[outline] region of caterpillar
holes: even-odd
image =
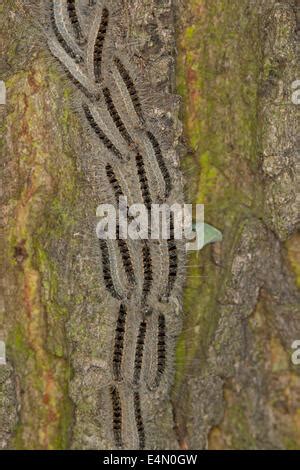
[[[109,12],[107,8],[103,8],[101,21],[97,36],[94,47],[94,74],[96,83],[99,83],[101,80],[101,76],[102,56],[104,43],[107,29],[109,20]]]
[[[176,242],[174,236],[174,217],[172,213],[170,215],[170,237],[167,242],[168,244],[169,267],[168,282],[166,292],[166,299],[169,299],[171,293],[177,276],[178,266],[178,252]]]
[[[120,295],[118,294],[113,281],[111,270],[111,266],[109,254],[108,246],[106,241],[100,239],[99,242],[100,248],[102,255],[103,276],[106,288],[114,298],[119,299],[120,299]]]
[[[152,265],[151,254],[150,250],[149,245],[146,241],[143,247],[143,259],[144,279],[142,293],[142,303],[145,304],[147,303],[147,298],[150,292],[151,287],[153,279]]]
[[[142,450],[145,448],[145,432],[141,408],[140,396],[139,392],[136,391],[134,394],[134,407],[136,426],[138,434],[139,444],[139,449]]]
[[[69,14],[70,20],[74,30],[75,36],[78,42],[81,44],[85,42],[85,37],[84,39],[83,35],[76,11],[75,0],[67,0],[67,9]]]
[[[103,92],[107,106],[109,112],[118,129],[122,135],[124,139],[128,144],[128,145],[132,145],[133,141],[120,117],[120,116],[114,105],[109,89],[106,86],[103,90]]]
[[[140,186],[143,198],[146,207],[150,212],[151,208],[152,200],[149,188],[148,180],[142,155],[140,153],[136,153],[135,159],[136,161],[137,170],[139,178]]]
[[[126,275],[130,284],[135,284],[135,279],[133,266],[129,250],[126,241],[120,238],[120,230],[119,225],[117,222],[116,233],[117,241],[121,254]]]
[[[123,158],[120,152],[109,139],[98,125],[95,120],[88,105],[87,104],[83,104],[83,110],[87,120],[90,126],[94,132],[107,149],[111,152],[118,158],[122,161]]]
[[[134,385],[138,384],[140,377],[143,361],[144,347],[145,339],[147,328],[147,323],[144,319],[140,324],[137,340],[136,347],[135,355],[134,370]]]
[[[126,86],[132,101],[135,110],[142,122],[144,122],[144,118],[142,110],[141,102],[136,89],[133,81],[125,67],[121,61],[118,57],[114,57],[114,62]]]
[[[156,103],[149,113],[153,93],[151,89],[145,91],[141,83],[148,83],[147,78],[137,64],[136,57],[127,50],[128,19],[124,12],[127,3],[117,0],[113,2],[78,0],[50,1],[42,0],[48,6],[46,34],[50,51],[62,66],[67,76],[75,85],[75,104],[81,118],[88,142],[84,152],[85,165],[96,177],[87,179],[92,186],[91,193],[105,199],[117,207],[120,197],[126,197],[133,203],[144,203],[150,220],[151,205],[168,201],[175,193],[181,194],[182,186],[174,165],[165,161],[165,148],[163,132],[168,133]],[[149,447],[147,426],[160,399],[154,390],[168,382],[162,379],[169,371],[174,340],[170,346],[171,333],[167,334],[167,327],[174,314],[172,307],[180,271],[181,259],[174,235],[174,220],[171,215],[169,241],[156,240],[157,245],[145,240],[128,241],[122,237],[120,219],[116,219],[116,240],[95,240],[97,267],[102,265],[101,282],[105,289],[105,304],[99,307],[99,324],[105,324],[103,344],[108,358],[105,378],[108,382],[104,393],[105,409],[99,410],[99,417],[111,409],[104,433],[118,449],[137,447],[141,449]],[[75,379],[84,369],[84,346],[79,345],[80,353],[74,363]],[[75,399],[75,405],[85,398],[84,391],[79,387]],[[176,153],[176,143],[168,144],[168,155]],[[162,303],[160,297],[162,289],[168,302]],[[98,389],[89,393],[102,394],[100,381]],[[95,334],[98,342],[92,353],[99,348],[99,337]],[[82,412],[87,423],[91,416]],[[79,417],[74,425],[79,430],[80,424]],[[150,408],[145,405],[146,400],[151,404]],[[96,291],[98,286],[93,286],[92,291]],[[86,204],[94,203],[88,200]]]
[[[49,5],[50,21],[52,26],[52,30],[56,38],[59,43],[69,56],[77,61],[82,62],[82,53],[81,49],[77,47],[77,45],[73,43],[72,39],[68,33],[67,29],[65,25],[63,14],[63,4],[56,0],[51,0]],[[69,43],[66,41],[69,40]]]
[[[158,322],[157,345],[157,370],[155,380],[155,386],[158,387],[162,376],[165,371],[166,363],[166,324],[164,315],[160,314],[158,318]]]
[[[110,392],[112,404],[113,414],[113,431],[115,442],[117,448],[122,448],[122,407],[121,402],[120,395],[116,387],[112,385]]]
[[[169,196],[172,189],[172,186],[170,174],[164,160],[160,146],[156,138],[151,131],[147,131],[147,135],[152,146],[155,154],[158,165],[165,182],[165,198],[167,199]]]
[[[125,328],[126,324],[126,318],[127,314],[126,307],[122,304],[121,304],[117,321],[115,333],[115,338],[113,358],[113,368],[115,379],[120,382],[121,376],[121,369],[123,353],[124,345]]]
[[[105,168],[108,179],[114,191],[116,201],[117,203],[119,199],[122,195],[123,197],[123,192],[119,183],[112,167],[108,162]]]

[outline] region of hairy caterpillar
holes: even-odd
[[[121,160],[123,158],[120,152],[114,145],[101,129],[96,122],[88,105],[84,104],[83,106],[83,110],[87,120],[89,124],[95,133],[99,138],[106,148],[110,151],[117,157]]]
[[[120,448],[122,447],[122,410],[120,396],[118,391],[116,387],[112,386],[110,391],[112,403],[113,413],[113,430],[115,442],[117,447]]]
[[[121,377],[121,369],[123,353],[124,341],[125,330],[126,322],[126,314],[127,316],[126,307],[122,304],[121,304],[115,332],[115,340],[113,358],[113,368],[116,381],[120,381]]]
[[[129,250],[126,241],[120,238],[120,233],[119,224],[117,224],[116,231],[117,241],[121,254],[123,260],[123,264],[128,280],[130,284],[135,284],[135,278],[133,266]]]
[[[138,175],[139,177],[140,186],[143,197],[143,200],[148,210],[150,211],[151,209],[152,200],[149,187],[147,175],[146,173],[144,161],[142,155],[138,152],[135,157]]]
[[[115,57],[114,62],[126,86],[132,101],[135,110],[142,122],[144,122],[144,118],[142,110],[141,102],[136,89],[134,83],[127,70],[120,59],[117,57]]]
[[[159,111],[152,99],[151,89],[142,92],[141,82],[148,83],[126,46],[127,25],[123,13],[125,2],[118,0],[113,2],[80,0],[44,1],[48,10],[46,32],[50,51],[58,60],[77,89],[75,100],[76,106],[83,123],[89,145],[84,155],[85,164],[94,194],[101,194],[101,202],[110,202],[116,207],[121,196],[126,196],[131,203],[144,203],[150,219],[151,205],[165,202],[183,191],[181,181],[170,161],[166,162],[166,148],[163,144],[163,135]],[[147,424],[152,417],[143,401],[154,395],[153,410],[157,405],[158,391],[168,387],[172,373],[170,369],[175,338],[179,330],[177,317],[180,306],[180,265],[183,257],[174,237],[174,221],[171,215],[171,232],[169,240],[161,241],[126,240],[121,237],[120,220],[116,220],[116,240],[97,240],[98,253],[94,248],[91,258],[101,266],[99,282],[103,284],[99,309],[99,319],[110,332],[102,342],[110,357],[105,375],[105,386],[100,384],[95,393],[104,396],[104,408],[97,412],[109,415],[106,421],[108,445],[120,448],[131,448],[135,446],[143,449],[150,445]],[[79,354],[74,362],[75,378],[82,373],[81,358]],[[176,154],[176,145],[173,141],[167,148],[169,154]],[[90,419],[83,412],[74,424],[77,430],[80,425],[79,419]],[[77,397],[85,394],[78,385]],[[174,324],[174,334],[170,332],[169,324]],[[106,317],[102,318],[101,313],[104,309]],[[151,106],[156,109],[149,113]]]
[[[147,329],[147,323],[144,319],[140,324],[137,340],[136,347],[135,357],[134,368],[134,384],[138,384],[139,380],[140,380],[140,376],[143,363],[144,346],[146,333]]]
[[[99,243],[102,255],[103,275],[104,281],[107,289],[111,294],[115,298],[119,299],[121,298],[120,294],[116,290],[112,276],[111,268],[111,264],[109,255],[109,251],[107,242],[104,240],[99,240]]]
[[[165,370],[166,364],[166,327],[165,318],[163,314],[160,314],[158,318],[158,323],[157,346],[157,370],[155,382],[155,385],[158,386],[161,378]]]
[[[71,57],[77,61],[81,62],[83,60],[82,55],[82,51],[80,47],[76,43],[73,39],[71,34],[69,34],[66,24],[66,20],[64,14],[65,1],[57,0],[52,0],[49,7],[50,19],[52,26],[52,30],[58,41],[63,48]]]
[[[139,442],[139,449],[142,449],[141,450],[145,448],[145,432],[142,415],[141,407],[140,396],[139,392],[135,392],[134,395],[134,406],[136,425],[138,434]]]
[[[131,137],[127,131],[126,127],[116,109],[112,99],[111,94],[108,88],[107,87],[103,89],[103,91],[105,98],[106,103],[110,114],[120,132],[125,140],[129,145],[133,145],[133,141]]]
[[[76,39],[80,44],[85,42],[85,38],[83,36],[82,30],[79,21],[77,13],[76,8],[75,0],[67,0],[67,8],[71,23],[73,27]]]
[[[168,284],[167,286],[166,295],[166,299],[169,299],[170,296],[175,282],[178,270],[178,258],[176,242],[174,238],[174,217],[172,213],[171,212],[170,219],[170,238],[168,241],[169,264]]]
[[[143,247],[143,258],[144,278],[142,294],[142,300],[143,304],[147,304],[147,298],[150,291],[153,279],[152,265],[151,254],[149,246],[147,241]]]
[[[170,174],[166,165],[164,161],[161,149],[159,144],[156,138],[151,131],[147,131],[147,135],[149,139],[154,150],[154,151],[158,165],[165,182],[165,196],[166,200],[169,197],[172,187]]]
[[[94,74],[96,83],[99,83],[101,79],[101,74],[102,56],[103,48],[106,34],[109,20],[109,13],[108,9],[103,7],[101,20],[99,28],[94,47]]]

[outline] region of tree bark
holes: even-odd
[[[299,46],[299,6],[297,0],[189,0],[184,2],[167,0],[124,0],[124,21],[128,27],[128,41],[138,64],[144,67],[152,90],[168,96],[159,108],[173,123],[175,140],[179,137],[178,100],[171,97],[176,91],[182,98],[181,115],[184,137],[180,145],[189,149],[181,154],[187,189],[186,201],[205,204],[206,221],[223,231],[223,242],[205,247],[200,253],[189,255],[183,305],[183,331],[177,344],[174,384],[155,414],[155,424],[149,422],[152,449],[300,449],[300,387],[299,366],[292,364],[292,343],[300,338],[299,293],[299,241],[296,196],[298,143],[296,128],[299,106],[293,102],[293,82],[299,79],[297,57]],[[110,448],[104,436],[105,424],[98,416],[99,400],[104,384],[103,364],[111,352],[102,339],[111,327],[105,320],[111,304],[99,301],[97,264],[92,240],[84,229],[87,219],[92,219],[97,198],[97,179],[87,166],[88,142],[85,129],[74,108],[74,88],[49,53],[45,37],[38,26],[37,1],[8,0],[0,5],[1,80],[6,81],[7,105],[0,105],[1,127],[1,289],[0,339],[6,342],[8,364],[0,366],[0,448],[29,449]]]
[[[178,90],[184,97],[184,119],[187,138],[194,152],[185,162],[188,174],[194,174],[193,200],[205,204],[206,220],[223,231],[223,244],[205,248],[200,256],[190,260],[185,298],[185,329],[178,347],[177,379],[173,397],[178,437],[183,447],[218,449],[299,449],[299,368],[291,363],[292,344],[300,335],[298,284],[299,236],[296,229],[299,217],[296,206],[297,120],[300,109],[292,102],[293,84],[299,70],[296,55],[299,48],[299,4],[292,1],[213,1],[191,1],[183,11],[179,27]]]

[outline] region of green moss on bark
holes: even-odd
[[[195,203],[205,204],[205,219],[224,233],[224,249],[227,253],[223,268],[230,264],[230,252],[241,231],[240,223],[254,211],[260,210],[262,198],[259,187],[255,185],[254,172],[258,165],[259,146],[258,137],[258,79],[262,65],[262,56],[257,13],[246,9],[247,2],[225,0],[214,2],[202,0],[191,0],[187,5],[182,29],[179,34],[178,83],[179,93],[184,97],[183,116],[186,136],[192,151],[183,164],[188,176],[194,174],[194,180],[192,197]],[[185,310],[187,314],[187,333],[184,332],[179,344],[177,356],[180,370],[187,360],[188,364],[200,347],[203,358],[217,321],[215,304],[216,294],[226,282],[226,275],[211,262],[211,247],[207,247],[199,254],[189,256],[189,264],[195,266],[188,271],[188,281],[185,293]]]
[[[288,435],[291,439],[290,446],[299,440],[292,406],[285,419],[272,403],[272,398],[264,388],[257,390],[250,380],[253,360],[255,364],[252,376],[265,384],[276,382],[278,364],[269,364],[265,349],[270,339],[267,335],[256,341],[257,331],[252,331],[247,319],[254,312],[260,286],[268,285],[269,303],[284,314],[285,303],[297,301],[287,275],[284,281],[277,269],[281,262],[280,248],[273,234],[265,227],[271,227],[279,238],[285,240],[288,232],[292,232],[295,218],[292,190],[293,168],[286,163],[285,157],[295,151],[289,137],[294,138],[293,130],[295,114],[286,102],[289,92],[287,79],[294,69],[294,26],[293,11],[289,4],[270,2],[189,0],[182,10],[179,23],[178,42],[179,57],[177,66],[178,90],[183,97],[183,120],[186,137],[190,150],[183,164],[189,184],[189,201],[205,204],[205,220],[223,232],[223,243],[206,247],[198,254],[189,255],[186,287],[184,295],[184,328],[177,347],[176,381],[173,398],[178,434],[184,445],[206,447],[209,434],[213,443],[212,448],[241,448],[284,447]],[[272,426],[266,415],[260,420],[253,409],[247,392],[248,388],[262,403],[279,427],[277,435],[272,435]],[[287,245],[287,254],[293,272],[298,275],[298,263],[293,238]],[[286,335],[285,342],[289,344],[289,333],[281,331],[279,316],[272,326],[274,337]],[[220,392],[233,376],[236,384],[220,402]],[[294,380],[289,362],[279,381]],[[278,300],[282,282],[286,282],[286,289],[281,292],[282,300]],[[298,319],[289,316],[291,328]],[[265,302],[262,315],[269,315]],[[299,387],[295,384],[289,388],[295,390]],[[286,131],[287,122],[290,130]]]
[[[63,258],[67,268],[69,261],[68,256],[76,214],[76,207],[80,178],[77,172],[72,140],[79,129],[74,115],[71,110],[70,93],[55,69],[49,69],[44,57],[40,55],[27,72],[16,73],[7,81],[8,97],[4,142],[5,149],[10,160],[9,164],[11,175],[16,174],[16,184],[8,201],[8,214],[6,236],[3,243],[7,256],[5,263],[7,267],[7,285],[15,285],[15,297],[7,293],[5,327],[7,334],[7,350],[18,377],[21,403],[20,418],[13,446],[26,449],[60,449],[68,447],[68,442],[72,417],[72,406],[68,396],[68,387],[70,372],[65,326],[71,302],[68,292],[67,270],[64,272]]]

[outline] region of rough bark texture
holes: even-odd
[[[178,344],[175,382],[172,394],[155,418],[153,448],[215,449],[300,448],[300,386],[299,367],[291,364],[291,343],[300,336],[299,295],[299,237],[297,233],[296,186],[296,123],[299,107],[292,103],[292,82],[300,77],[297,62],[298,20],[296,1],[250,0],[190,0],[179,3],[166,0],[127,0],[126,7],[132,44],[149,71],[149,78],[155,90],[175,91],[174,17],[177,17],[178,93],[183,96],[182,118],[190,153],[182,159],[189,188],[186,200],[205,203],[207,221],[223,231],[224,241],[190,258],[185,294],[184,331]],[[1,239],[1,290],[0,339],[7,343],[8,366],[0,366],[0,447],[21,449],[104,448],[97,409],[102,377],[102,339],[108,325],[102,323],[94,264],[86,262],[91,248],[79,235],[87,217],[94,212],[82,149],[88,145],[71,103],[72,89],[49,54],[31,17],[35,2],[8,0],[0,4],[1,79],[5,80],[8,91],[7,106],[1,106],[1,196],[3,235]]]
[[[300,388],[299,369],[291,363],[291,344],[300,336],[299,295],[297,291],[297,245],[300,239],[295,230],[300,219],[296,207],[296,167],[297,151],[296,128],[300,110],[292,102],[292,83],[298,76],[297,52],[298,44],[297,1],[216,1],[194,0],[183,8],[184,21],[180,21],[178,74],[180,94],[184,96],[185,129],[193,152],[187,163],[187,173],[196,175],[192,196],[195,201],[205,203],[206,220],[222,230],[225,239],[221,245],[206,249],[189,263],[197,267],[190,267],[185,299],[186,327],[178,348],[178,376],[173,398],[178,436],[181,443],[188,448],[231,449],[299,448],[299,394]]]

